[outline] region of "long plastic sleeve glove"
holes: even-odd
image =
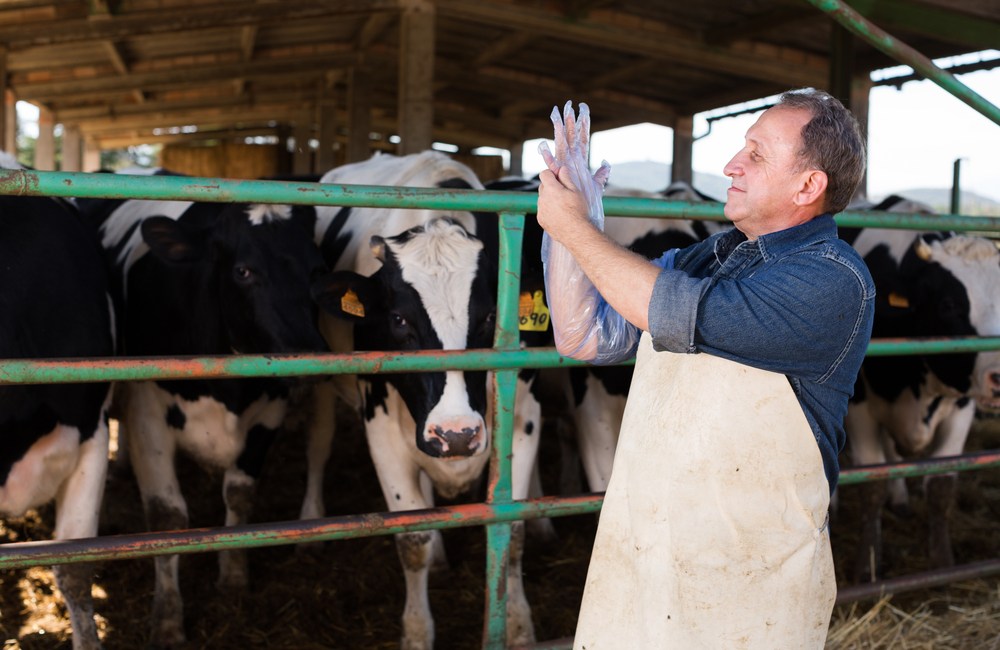
[[[603,299],[568,250],[544,233],[541,250],[546,291],[556,345],[565,355],[597,364],[607,364],[619,362],[634,353],[641,332],[611,308]],[[579,104],[579,117],[574,116],[571,102],[567,102],[561,117],[557,106],[552,109],[551,118],[554,128],[554,156],[544,141],[539,146],[539,151],[549,169],[555,173],[564,168],[570,174],[568,178],[586,199],[589,220],[600,230],[604,230],[604,215],[601,197],[610,172],[610,165],[605,161],[592,177],[588,166],[590,126],[589,107],[584,103]]]

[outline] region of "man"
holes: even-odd
[[[864,171],[865,148],[856,121],[840,102],[822,91],[787,92],[747,132],[745,144],[723,170],[732,180],[724,213],[736,228],[650,262],[619,247],[588,221],[587,206],[560,160],[551,162],[540,178],[538,222],[571,256],[602,297],[586,326],[560,330],[560,316],[571,314],[580,295],[564,257],[550,255],[548,295],[560,352],[585,360],[625,358],[636,350],[609,342],[602,332],[616,331],[622,320],[644,333],[653,346],[646,357],[641,345],[614,469],[599,530],[577,633],[577,647],[822,647],[836,594],[825,514],[839,471],[837,456],[845,441],[843,418],[872,331],[874,284],[862,260],[838,235],[832,215],[846,208]],[[610,594],[629,603],[602,621],[594,602]],[[795,412],[768,411],[769,405],[789,403]],[[642,373],[642,364],[659,365],[658,374]],[[619,495],[627,514],[616,520]],[[655,493],[640,507],[640,493]],[[671,450],[653,461],[657,448]]]

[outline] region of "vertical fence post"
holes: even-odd
[[[518,324],[518,299],[520,284],[521,250],[525,215],[502,212],[500,216],[498,280],[497,325],[494,347],[499,350],[518,350],[520,343]],[[491,504],[511,501],[512,495],[511,462],[517,370],[494,371],[492,439],[492,451],[487,502]],[[487,542],[485,603],[483,649],[496,650],[504,647],[506,642],[507,569],[509,562],[511,523],[498,523],[486,525]]]

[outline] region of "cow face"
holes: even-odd
[[[201,268],[208,283],[207,298],[216,302],[225,339],[233,352],[254,353],[288,353],[327,350],[317,327],[317,309],[310,295],[310,281],[326,270],[306,224],[308,220],[294,218],[288,206],[232,205],[227,207],[213,220],[176,220],[163,217],[153,217],[143,220],[141,228],[143,239],[155,256],[167,263]]]
[[[918,239],[903,260],[901,271],[906,279],[904,300],[911,314],[914,336],[1000,336],[1000,254],[994,244],[982,238],[955,236],[929,241]],[[1000,350],[960,355],[926,355],[926,362],[935,375],[951,388],[975,398],[980,407],[993,410],[1000,409]]]
[[[455,350],[491,347],[495,328],[495,297],[489,279],[495,275],[484,252],[483,243],[450,219],[438,219],[390,238],[372,237],[372,250],[383,266],[369,278],[348,271],[329,274],[318,288],[320,306],[333,315],[355,321],[356,350]],[[436,458],[455,459],[481,455],[487,451],[489,443],[485,422],[486,404],[486,372],[449,371],[375,376],[368,378],[371,387],[366,396],[366,412],[383,406],[386,382],[400,393],[416,425],[416,446],[421,452]]]

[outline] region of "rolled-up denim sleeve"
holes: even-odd
[[[619,363],[633,357],[638,347],[641,330],[623,317],[601,296],[596,309],[597,328],[599,332],[597,357],[591,362],[596,365],[605,365]],[[660,257],[650,261],[663,269],[672,269],[677,249],[670,249]]]
[[[693,278],[683,271],[667,268],[660,273],[655,283],[648,311],[649,329],[654,350],[679,353],[695,353],[695,335],[699,304],[710,283],[710,278]]]

